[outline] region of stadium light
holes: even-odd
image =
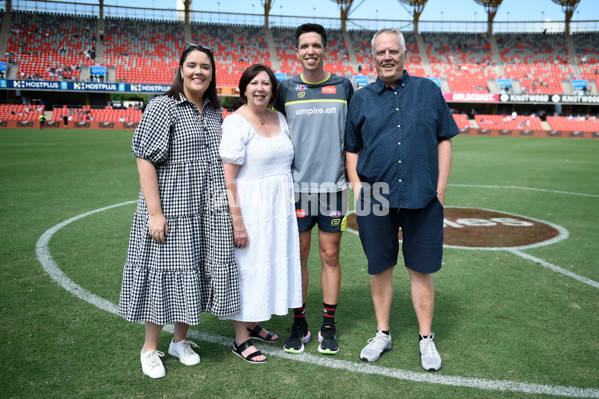
[[[488,26],[487,33],[492,36],[493,30],[493,22],[496,15],[497,11],[503,0],[474,0],[477,4],[482,5],[485,9],[487,13],[488,19]],[[509,11],[508,14],[509,16]]]
[[[581,0],[551,0],[555,3],[561,5],[565,15],[565,33],[569,35],[570,33],[570,22],[572,19],[574,12],[580,1]]]
[[[411,6],[414,10],[410,13],[413,17],[413,28],[414,26],[413,32],[417,34],[418,32],[418,25],[419,19],[428,0],[397,0],[401,3]]]

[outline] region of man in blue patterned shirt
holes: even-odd
[[[346,162],[348,176],[354,192],[360,237],[368,262],[368,272],[372,275],[371,290],[377,322],[377,333],[361,352],[360,359],[367,361],[375,361],[392,348],[389,323],[393,291],[393,271],[397,262],[399,249],[398,232],[401,227],[403,236],[402,249],[405,265],[410,275],[412,299],[420,330],[420,343],[421,365],[427,372],[441,369],[441,360],[433,341],[434,335],[431,330],[434,307],[434,288],[432,274],[441,268],[443,237],[443,203],[450,170],[452,153],[451,138],[460,133],[439,88],[429,79],[410,76],[404,69],[406,47],[404,37],[397,29],[381,29],[372,38],[372,50],[378,77],[374,83],[356,92],[349,106],[346,131]]]

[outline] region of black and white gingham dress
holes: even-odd
[[[162,96],[150,102],[133,136],[132,149],[135,156],[149,161],[156,165],[162,210],[168,222],[168,233],[165,244],[156,244],[148,233],[148,212],[141,189],[132,225],[119,303],[119,314],[131,322],[148,321],[160,325],[178,322],[199,325],[201,312],[209,312],[220,316],[234,313],[240,310],[238,269],[234,257],[232,226],[226,198],[224,174],[219,155],[222,115],[205,100],[202,115],[193,103],[183,98],[179,100]]]

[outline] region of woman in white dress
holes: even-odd
[[[294,155],[294,149],[289,137],[288,125],[283,115],[268,108],[273,103],[278,83],[272,71],[266,66],[255,63],[244,72],[239,82],[240,96],[244,105],[224,120],[220,153],[223,163],[230,211],[233,219],[235,258],[239,268],[241,310],[237,313],[220,318],[234,320],[236,335],[232,352],[251,363],[264,363],[267,359],[252,343],[251,338],[274,343],[280,339],[277,335],[261,327],[257,322],[268,320],[273,315],[286,315],[289,308],[302,306],[302,294],[299,240],[296,217],[291,166]]]

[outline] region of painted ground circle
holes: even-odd
[[[521,249],[547,245],[566,239],[569,235],[566,229],[562,227],[549,222],[525,216],[493,210],[478,208],[454,207],[446,207],[444,223],[444,243],[446,247],[451,247],[467,249],[495,250],[504,249]],[[348,215],[348,227],[353,230],[360,231],[354,213]],[[400,241],[402,238],[401,229],[398,235]]]

